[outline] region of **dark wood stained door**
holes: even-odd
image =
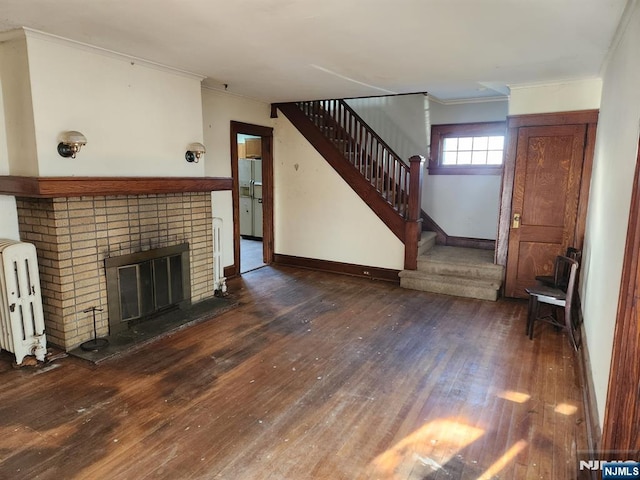
[[[518,128],[511,220],[505,286],[505,296],[526,298],[525,287],[535,284],[535,276],[552,274],[555,256],[565,253],[567,246],[574,246],[579,202],[587,125],[562,125]]]

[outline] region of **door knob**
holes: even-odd
[[[513,217],[512,228],[515,229],[519,228],[520,226],[521,218],[521,214],[517,213],[515,213]]]

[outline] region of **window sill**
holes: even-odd
[[[435,166],[429,166],[428,169],[429,175],[502,175],[502,166],[441,166],[437,165]]]

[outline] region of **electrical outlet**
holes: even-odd
[[[370,275],[370,272],[365,270],[364,272],[363,270],[363,274],[366,275]]]

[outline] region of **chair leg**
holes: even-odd
[[[535,295],[530,295],[528,316],[527,327],[527,333],[530,340],[533,340],[533,334],[535,321],[538,317],[538,313],[539,303]]]
[[[564,321],[567,332],[569,339],[574,351],[577,351],[578,349],[574,334],[574,329],[572,317],[572,310],[570,305],[566,305],[564,312]]]

